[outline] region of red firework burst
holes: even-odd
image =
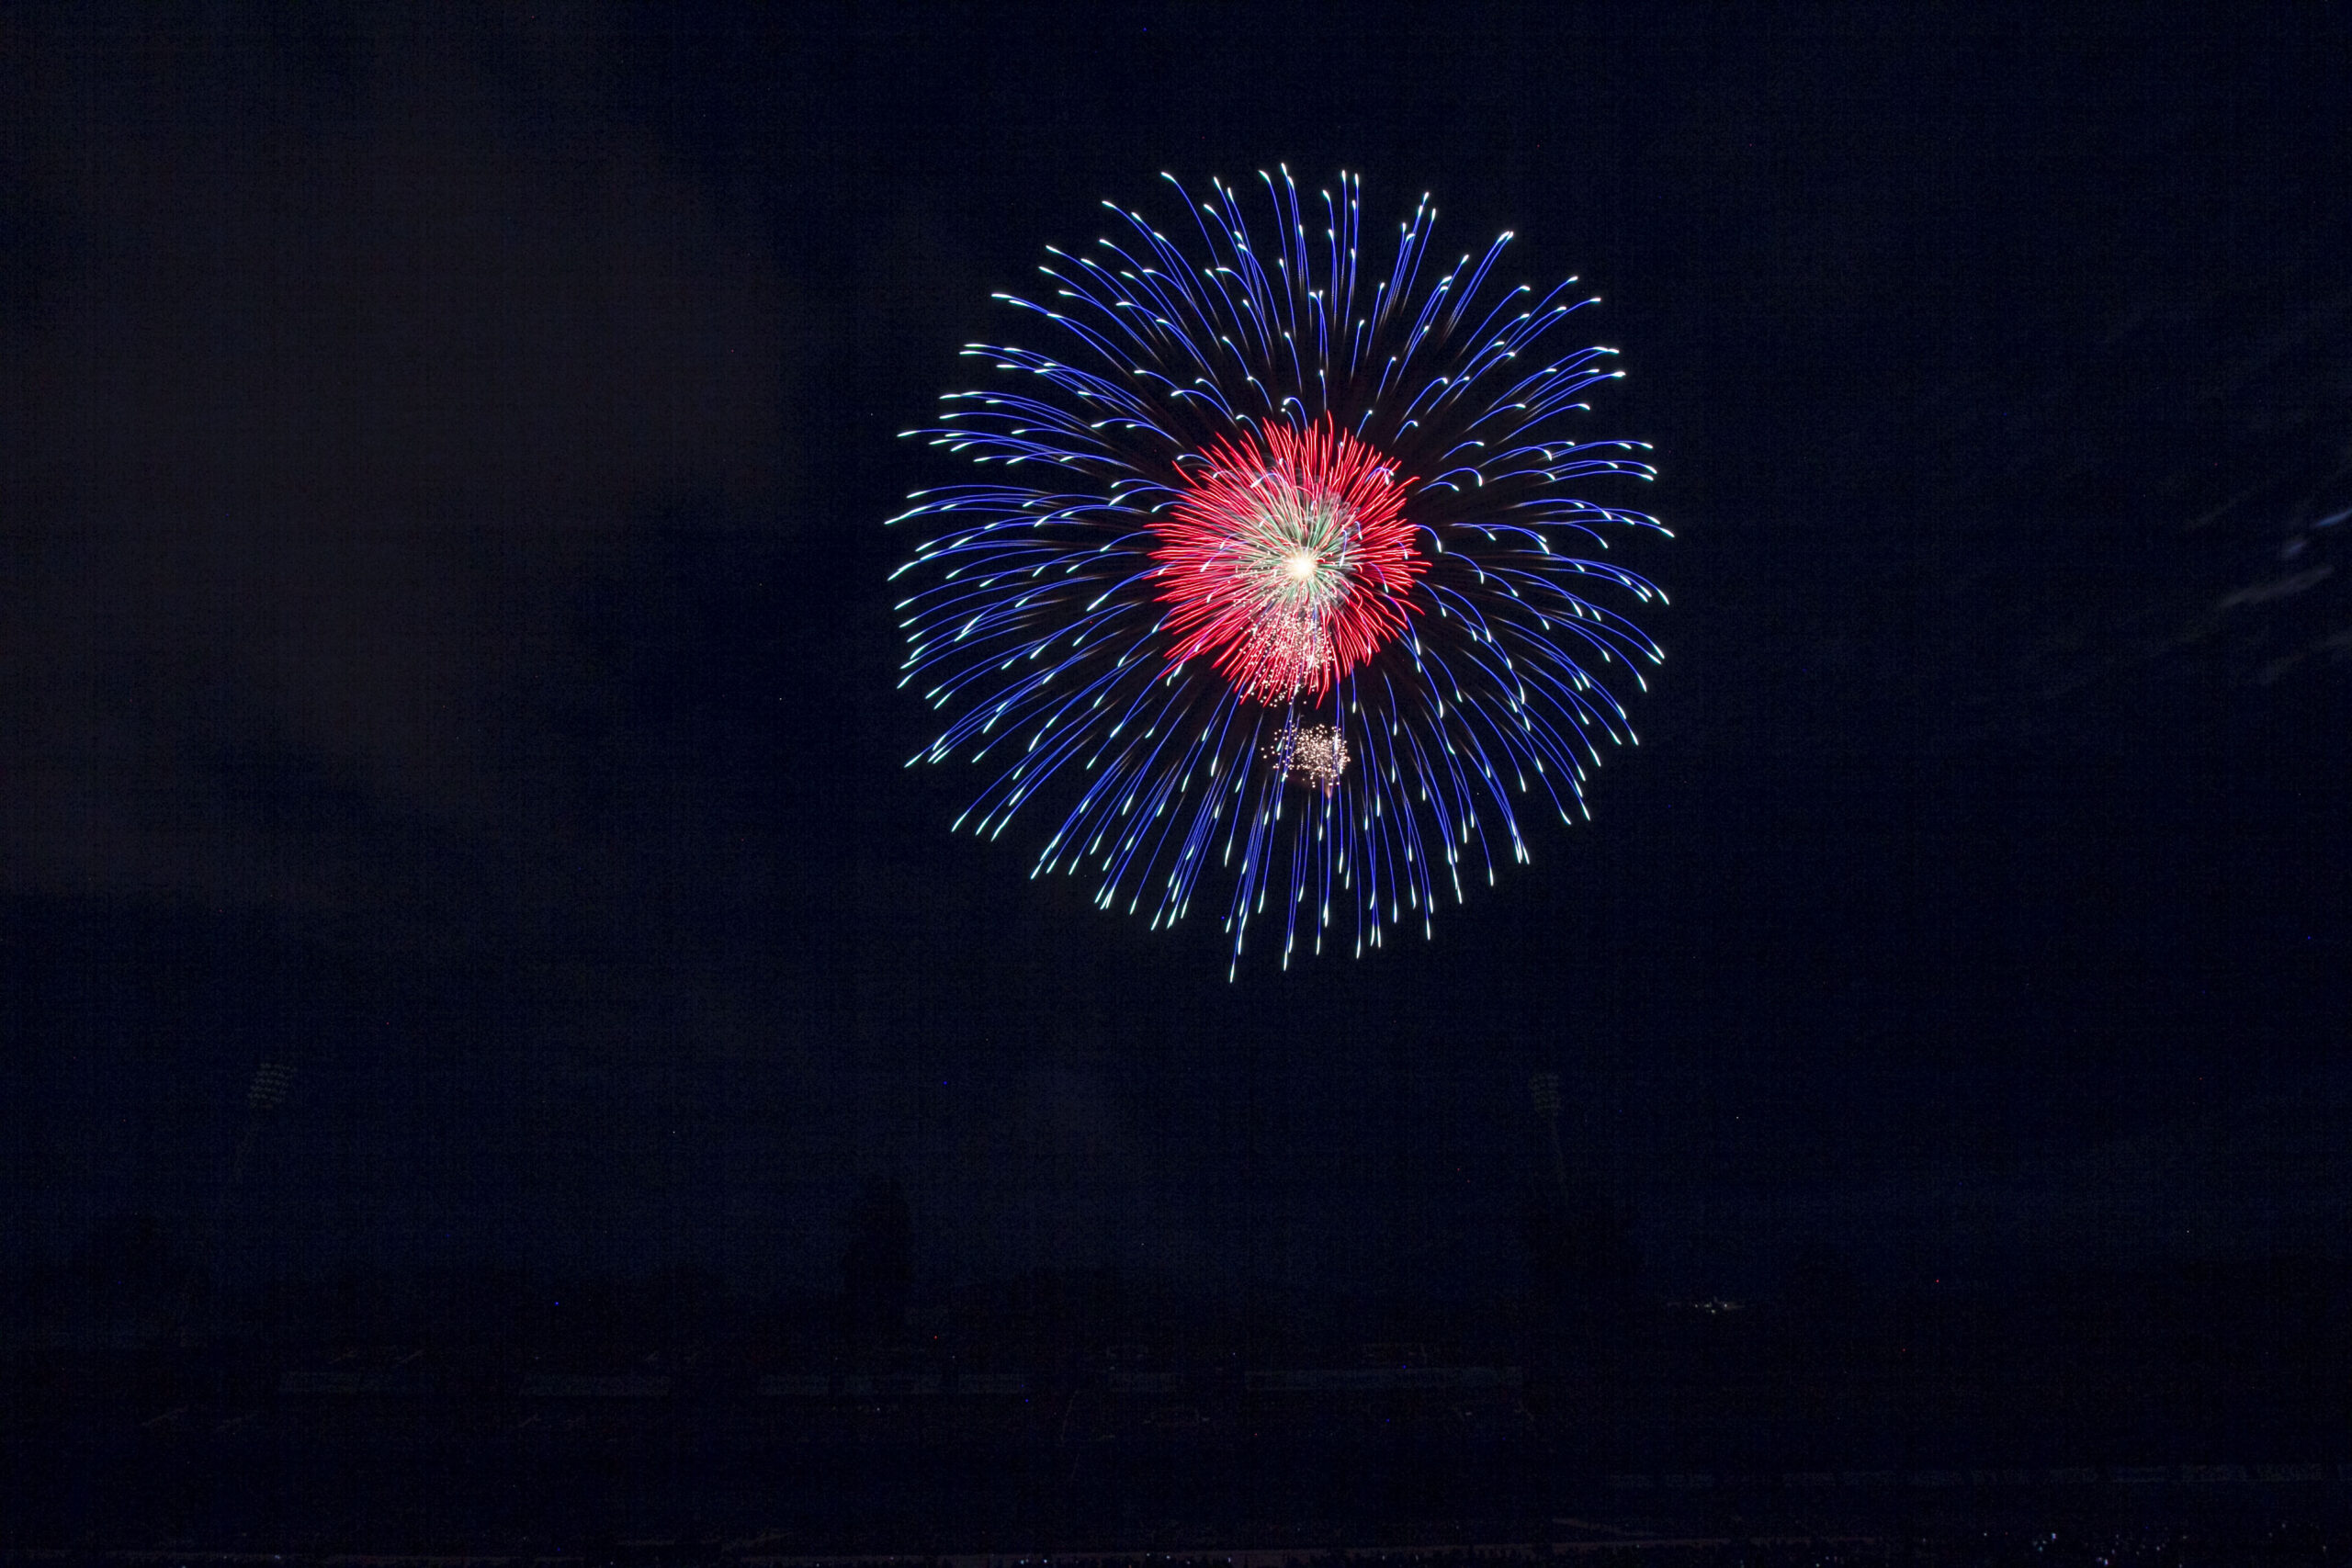
[[[1327,420],[1301,430],[1278,424],[1236,444],[1213,440],[1187,476],[1188,491],[1156,526],[1160,598],[1175,606],[1170,623],[1178,638],[1170,666],[1206,653],[1237,692],[1269,705],[1324,692],[1406,628],[1411,584],[1423,568],[1402,514],[1405,480],[1381,455]]]

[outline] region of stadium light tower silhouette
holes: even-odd
[[[1535,1111],[1545,1120],[1554,1162],[1556,1186],[1564,1213],[1569,1202],[1569,1193],[1559,1129],[1559,1120],[1562,1105],[1560,1075],[1553,1072],[1537,1072],[1530,1077],[1531,1091]]]
[[[297,1070],[290,1065],[265,1062],[258,1066],[246,1093],[248,1115],[226,1179],[216,1201],[211,1218],[189,1269],[179,1301],[164,1328],[164,1338],[174,1337],[185,1328],[201,1270],[218,1262],[226,1215],[266,1117],[287,1103]]]

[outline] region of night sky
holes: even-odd
[[[1625,1184],[1655,1290],[1763,1292],[1808,1247],[1888,1280],[1996,1280],[2047,1264],[2340,1251],[2352,1208],[2352,12],[2312,4],[2217,8],[1521,6],[29,7],[0,20],[0,1145],[11,1263],[63,1256],[122,1214],[194,1235],[226,1177],[258,1062],[296,1064],[296,1093],[258,1142],[221,1247],[234,1276],[492,1259],[553,1268],[709,1267],[759,1289],[829,1286],[861,1177],[898,1176],[913,1209],[918,1292],[1033,1267],[1112,1265],[1187,1284],[1445,1297],[1512,1290],[1537,1135],[1528,1074],[1562,1073],[1577,1148]],[[1213,915],[1158,934],[1029,871],[1044,818],[985,844],[947,829],[985,773],[901,765],[933,733],[899,678],[888,515],[960,469],[903,432],[975,375],[958,345],[1025,331],[989,297],[1103,231],[1102,199],[1170,214],[1163,170],[1195,186],[1283,164],[1307,187],[1360,171],[1368,225],[1435,195],[1443,250],[1515,230],[1505,283],[1585,277],[1631,377],[1596,404],[1592,430],[1651,440],[1664,478],[1640,497],[1678,536],[1628,557],[1674,598],[1645,624],[1669,655],[1578,828],[1537,827],[1528,866],[1372,957],[1227,968]]]

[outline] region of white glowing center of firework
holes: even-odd
[[[1268,472],[1255,485],[1257,503],[1247,515],[1233,542],[1242,580],[1259,602],[1260,611],[1327,611],[1347,589],[1357,530],[1352,511],[1335,497],[1306,491],[1284,475]]]
[[[1348,590],[1357,528],[1351,511],[1335,497],[1309,492],[1280,473],[1267,473],[1257,482],[1258,501],[1233,541],[1240,581],[1250,604],[1246,660],[1256,674],[1250,685],[1261,697],[1282,701],[1306,687],[1314,671],[1329,664],[1334,657],[1329,615]]]

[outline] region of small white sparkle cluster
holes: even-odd
[[[1311,724],[1286,728],[1268,753],[1279,771],[1313,787],[1329,796],[1336,788],[1351,760],[1341,731],[1334,725]]]

